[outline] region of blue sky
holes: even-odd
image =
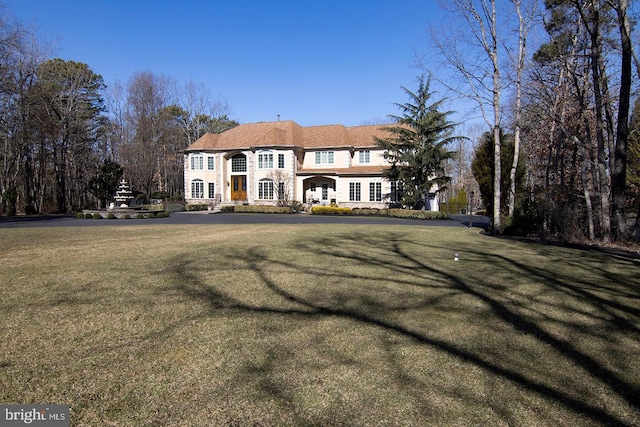
[[[423,72],[415,66],[416,52],[422,55],[429,52],[428,25],[438,20],[441,13],[435,0],[182,0],[0,0],[22,24],[35,27],[40,38],[56,42],[55,57],[87,63],[94,72],[102,75],[107,86],[117,81],[126,84],[133,73],[147,71],[173,78],[179,82],[192,81],[206,85],[213,95],[226,98],[232,110],[231,117],[243,123],[280,120],[293,120],[304,126],[341,123],[349,127],[380,120],[398,112],[393,104],[408,101],[400,87],[416,88],[416,77]]]

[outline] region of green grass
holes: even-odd
[[[0,229],[0,403],[69,404],[73,426],[357,425],[361,426],[640,425],[640,261],[622,256],[491,238],[466,229],[418,226],[135,226],[96,227]]]

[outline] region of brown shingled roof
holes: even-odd
[[[381,129],[381,126],[361,126],[348,128],[342,125],[334,125],[303,127],[292,121],[280,121],[239,125],[220,134],[207,133],[188,147],[184,151],[218,150],[226,151],[231,150],[257,148],[261,147],[294,146],[312,149],[324,148],[355,147],[376,147],[374,136],[381,138],[388,136],[387,132]]]
[[[384,166],[354,166],[347,168],[312,168],[300,169],[297,171],[297,175],[378,175],[382,173]]]

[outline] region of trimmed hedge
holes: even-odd
[[[355,215],[366,215],[383,216],[387,216],[389,211],[388,209],[370,208],[352,208],[352,213]]]
[[[444,219],[448,219],[448,215],[446,212],[419,210],[397,209],[388,209],[388,215],[394,217],[419,219],[423,220]]]
[[[439,212],[415,210],[401,209],[355,208],[343,208],[327,206],[315,206],[311,208],[311,214],[324,215],[358,215],[362,216],[366,215],[373,216],[388,216],[402,218],[410,218],[423,220],[444,219],[448,219],[449,215],[445,212]]]
[[[203,211],[208,209],[208,205],[203,203],[199,204],[186,204],[185,206],[185,210],[188,211]]]
[[[138,206],[143,210],[145,210],[155,212],[164,211],[165,209],[164,204],[145,204]]]
[[[233,211],[240,213],[288,213],[292,210],[288,207],[282,207],[267,205],[237,205],[233,207]]]
[[[183,204],[176,203],[172,203],[167,205],[166,210],[168,212],[181,212],[185,211],[185,208]]]
[[[324,206],[313,206],[311,209],[311,214],[324,215],[347,215],[352,214],[352,209],[347,207],[342,208],[338,207]]]

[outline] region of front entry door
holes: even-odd
[[[232,181],[231,187],[231,199],[234,201],[247,201],[247,189],[246,176],[239,175],[235,175],[231,177]]]

